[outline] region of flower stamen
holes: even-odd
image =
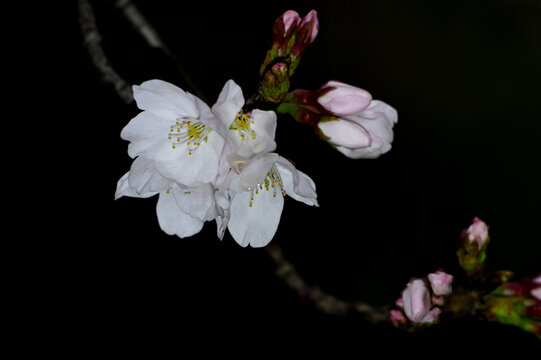
[[[251,127],[254,123],[252,119],[251,113],[245,113],[242,111],[237,114],[237,115],[233,123],[231,125],[229,129],[238,131],[242,141],[245,141],[248,137],[254,140],[258,137],[255,132]]]
[[[264,190],[268,191],[272,190],[274,199],[276,198],[278,193],[278,188],[284,198],[287,195],[285,191],[283,186],[283,182],[279,172],[274,164],[267,173],[265,178],[263,182],[256,184],[256,186],[252,188],[248,188],[251,194],[250,195],[249,207],[253,207],[255,196],[259,194],[259,190]]]
[[[177,119],[174,125],[170,126],[170,132],[168,136],[168,140],[173,140],[171,148],[176,149],[178,145],[185,144],[188,148],[188,154],[191,155],[196,151],[201,144],[201,140],[206,141],[211,128],[208,126],[201,123],[198,118],[188,117],[184,117]]]

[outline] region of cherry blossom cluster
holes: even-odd
[[[122,138],[129,141],[128,154],[135,159],[130,170],[118,182],[116,197],[127,196],[146,198],[158,194],[157,213],[159,224],[165,233],[183,238],[194,235],[202,229],[204,222],[216,220],[219,238],[223,238],[226,228],[241,246],[261,247],[266,245],[273,237],[277,229],[286,194],[309,205],[317,205],[314,181],[298,170],[287,160],[275,153],[276,114],[272,111],[253,110],[247,113],[242,110],[245,101],[241,88],[232,80],[228,81],[222,90],[216,103],[210,108],[198,98],[169,83],[158,80],[151,80],[133,88],[135,99],[139,108],[143,111],[128,123],[121,133]]]
[[[143,198],[158,195],[157,214],[159,225],[165,233],[183,238],[198,234],[206,221],[216,221],[218,238],[223,239],[226,229],[240,246],[262,247],[270,242],[277,230],[286,195],[311,206],[318,206],[315,184],[310,177],[295,168],[292,163],[274,152],[277,146],[275,139],[277,113],[289,113],[297,120],[311,125],[318,135],[348,157],[355,158],[374,158],[390,150],[393,137],[392,127],[397,120],[397,113],[391,106],[379,101],[373,101],[369,93],[359,88],[335,81],[328,82],[318,91],[296,90],[289,94],[289,81],[305,50],[315,39],[319,30],[317,15],[314,9],[302,18],[295,11],[289,10],[276,20],[273,29],[273,44],[260,69],[261,78],[257,94],[246,99],[240,87],[232,79],[226,82],[215,104],[210,106],[197,97],[170,83],[160,80],[150,80],[133,87],[133,96],[141,112],[129,122],[121,132],[121,137],[129,142],[128,153],[134,160],[129,171],[117,182],[116,199],[125,196]]]

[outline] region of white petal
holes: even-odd
[[[375,158],[387,152],[391,149],[391,144],[393,140],[393,126],[397,119],[397,113],[395,109],[383,102],[374,100],[367,109],[355,115],[346,117],[345,118],[360,125],[370,133],[371,141],[371,146],[364,148],[352,150],[342,146],[337,146],[338,150],[350,158]]]
[[[156,169],[166,178],[176,181],[179,185],[187,187],[196,186],[213,181],[217,177],[220,157],[224,141],[218,133],[211,131],[208,136],[207,141],[201,141],[200,145],[193,151],[185,144],[181,144],[172,151],[178,151],[177,156],[174,160],[156,162]]]
[[[276,130],[276,114],[272,111],[262,111],[257,109],[252,111],[251,117],[250,130],[229,130],[228,134],[235,147],[235,152],[239,155],[246,158],[252,157],[254,155],[275,150],[276,148],[276,143],[274,139]]]
[[[176,187],[173,188],[172,192],[177,204],[181,211],[197,219],[204,221],[213,220],[216,216],[216,212],[214,190],[211,184],[205,184],[200,186],[183,189]]]
[[[159,223],[162,230],[169,235],[176,235],[182,238],[191,236],[198,233],[202,229],[204,222],[186,214],[180,210],[174,197],[171,193],[162,192],[160,194],[156,209]]]
[[[215,198],[217,214],[216,218],[217,230],[217,235],[220,240],[222,240],[224,236],[225,232],[227,228],[230,216],[230,205],[229,192],[226,190],[219,190],[215,192]]]
[[[235,119],[236,116],[240,111],[245,102],[241,88],[232,80],[228,80],[224,86],[215,104],[212,108],[212,112],[219,118],[222,123],[224,128],[228,129]]]
[[[171,126],[175,124],[176,118],[172,116],[159,116],[154,113],[144,111],[131,120],[121,131],[121,138],[130,141],[128,148],[128,154],[133,158],[137,156],[142,155],[150,159],[157,160],[169,160],[179,155],[175,152],[172,148],[171,142],[168,138],[170,132]]]
[[[138,194],[143,194],[151,192],[155,193],[167,190],[171,187],[171,182],[158,173],[154,166],[154,161],[145,158],[140,156],[136,158],[132,164],[129,174],[129,186]]]
[[[440,312],[441,314],[441,309],[436,307],[430,310],[420,322],[421,323],[432,323],[436,322],[439,318]]]
[[[186,116],[197,117],[199,116],[193,95],[185,92],[176,86],[167,82],[160,80],[151,80],[143,83],[139,86],[133,86],[133,94],[139,108],[143,110],[147,110],[154,112],[170,111],[180,116]]]
[[[228,227],[229,231],[237,243],[244,247],[250,245],[253,247],[262,247],[268,244],[272,239],[277,229],[281,215],[284,201],[282,195],[278,190],[275,198],[272,189],[268,190],[259,190],[259,194],[253,194],[252,208],[249,206],[251,199],[252,193],[247,191],[235,193],[231,202],[230,217]]]
[[[194,97],[195,101],[199,114],[199,119],[202,124],[209,126],[213,129],[212,130],[217,132],[224,138],[226,137],[226,133],[221,121],[217,118],[208,105],[196,97]]]
[[[531,295],[539,301],[541,301],[541,287],[530,290],[532,291],[531,292]]]
[[[128,179],[131,172],[128,172],[118,180],[117,187],[115,194],[115,200],[123,196],[142,198],[147,198],[157,194],[157,192],[149,192],[141,194],[138,194],[135,190],[130,187]]]
[[[269,153],[252,158],[250,161],[246,161],[245,165],[238,176],[235,176],[231,182],[230,188],[237,192],[249,190],[257,184],[261,184],[265,179],[269,171],[273,165],[278,159],[278,155],[273,153]]]
[[[356,149],[370,146],[371,142],[370,134],[360,125],[351,121],[341,119],[326,121],[318,122],[318,126],[325,136],[329,138],[328,142],[334,145],[341,146],[353,149]]]
[[[308,205],[319,206],[317,200],[317,195],[315,191],[316,187],[312,179],[302,172],[298,170],[288,161],[281,156],[275,165],[278,170],[282,179],[284,189],[286,193],[294,199],[302,202]]]

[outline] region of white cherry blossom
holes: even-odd
[[[170,235],[176,235],[182,238],[197,234],[202,228],[205,222],[216,218],[216,209],[214,193],[214,188],[208,183],[192,187],[180,187],[177,183],[162,176],[156,171],[154,161],[139,156],[133,163],[131,169],[118,181],[115,199],[125,196],[143,198],[159,195],[156,209],[159,225],[164,232]]]
[[[230,233],[237,243],[244,247],[248,245],[255,247],[263,247],[271,241],[278,227],[284,204],[284,197],[287,195],[308,205],[318,206],[314,182],[306,175],[298,170],[288,161],[275,153],[266,153],[246,161],[238,160],[233,164],[224,179],[227,189],[229,210],[227,208],[229,218],[225,219]]]
[[[133,158],[140,156],[152,161],[157,172],[181,186],[194,186],[210,182],[216,177],[218,170],[218,163],[224,143],[223,139],[215,129],[219,124],[208,106],[198,98],[169,83],[159,80],[151,80],[143,83],[139,86],[133,86],[134,97],[139,108],[143,111],[130,121],[124,128],[121,133],[122,138],[129,141],[128,154]]]
[[[242,89],[232,80],[228,80],[224,86],[215,105],[212,108],[212,112],[219,120],[225,130],[225,134],[226,140],[231,142],[237,154],[241,157],[246,158],[259,154],[275,150],[276,146],[275,138],[276,124],[276,115],[274,111],[264,111],[256,109],[245,113],[242,109],[245,103]]]

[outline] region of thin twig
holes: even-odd
[[[389,322],[389,307],[385,306],[378,308],[362,302],[351,303],[338,299],[331,295],[325,293],[320,289],[316,287],[310,286],[305,282],[290,262],[286,260],[281,249],[277,244],[273,242],[266,246],[265,248],[276,264],[276,274],[302,298],[306,298],[313,302],[318,309],[323,312],[328,314],[341,316],[348,315],[359,314],[367,321],[373,323]]]
[[[122,13],[140,35],[150,46],[161,50],[170,58],[174,61],[180,74],[192,92],[202,100],[206,102],[204,94],[195,83],[174,54],[161,38],[156,30],[135,5],[131,0],[114,0],[115,7],[122,11]]]
[[[101,44],[102,40],[97,27],[92,6],[88,0],[78,0],[79,16],[79,20],[82,32],[84,44],[92,60],[94,65],[101,74],[104,81],[113,85],[115,90],[122,100],[129,104],[133,101],[133,96],[131,86],[122,78],[118,74],[113,68],[104,52]]]

